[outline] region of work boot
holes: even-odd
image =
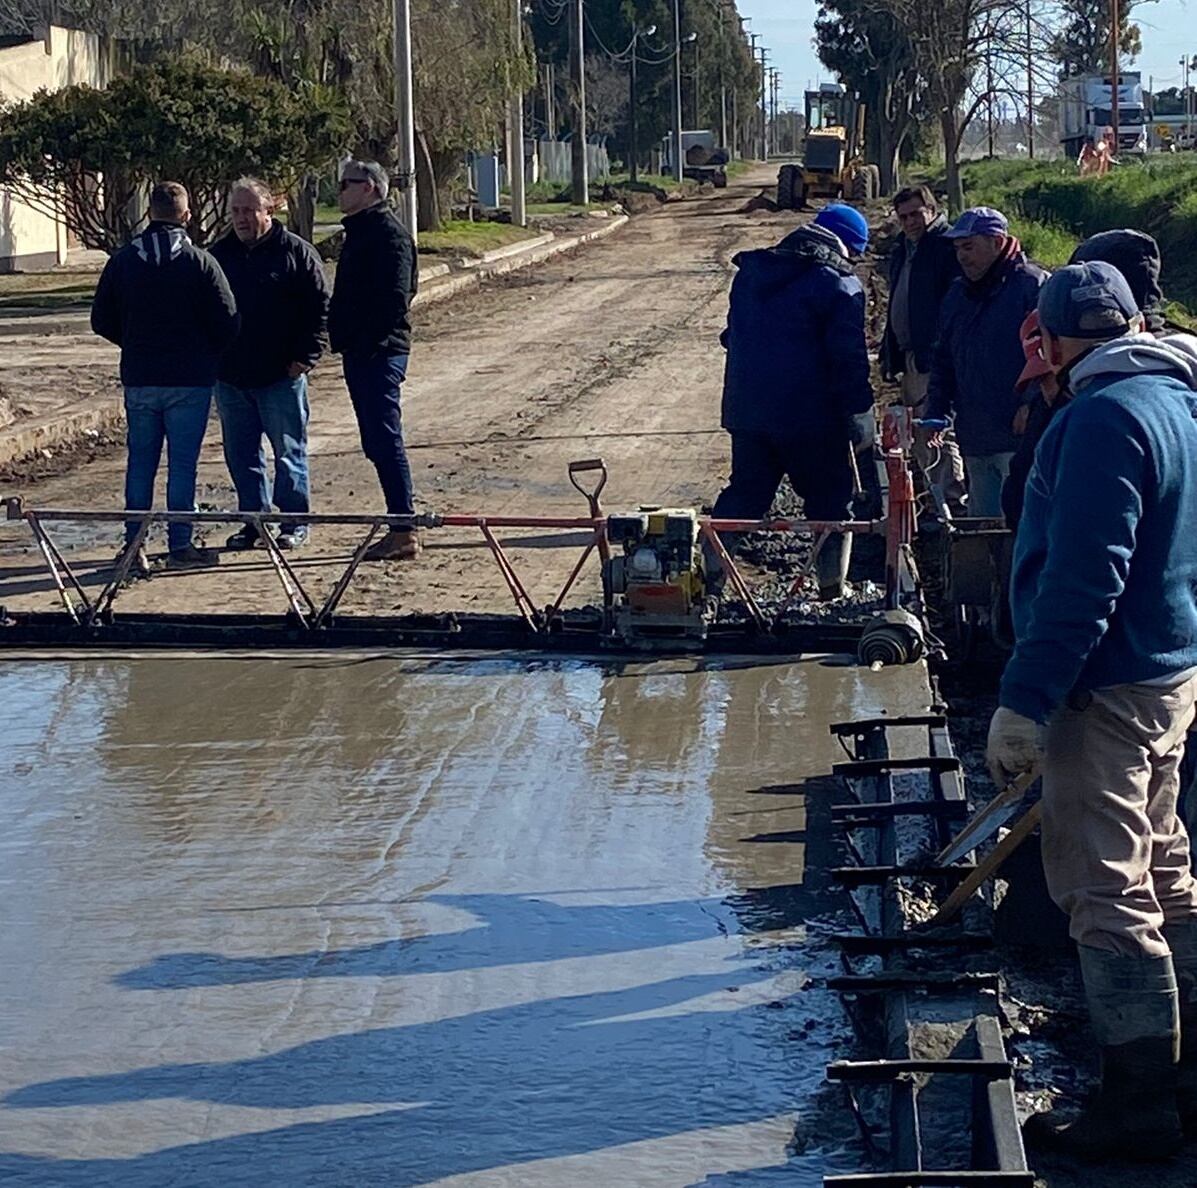
[[[255,525],[247,523],[235,533],[227,538],[225,545],[226,549],[237,551],[242,551],[262,547],[261,535]]]
[[[1170,948],[1178,986],[1181,1041],[1177,1080],[1177,1103],[1181,1122],[1186,1138],[1197,1138],[1197,916],[1187,921],[1164,923],[1163,934]]]
[[[1129,957],[1082,945],[1078,947],[1091,1021],[1101,1050],[1101,1086],[1077,1118],[1066,1123],[1057,1111],[1031,1116],[1022,1129],[1027,1144],[1093,1163],[1114,1159],[1149,1163],[1167,1158],[1181,1148],[1183,1137],[1177,1109],[1177,984],[1171,957]]]
[[[823,542],[814,563],[820,601],[830,601],[843,597],[849,590],[847,579],[853,542],[849,533],[831,533]]]
[[[423,549],[418,533],[414,530],[392,529],[366,551],[362,559],[366,561],[407,560],[416,558]]]
[[[126,580],[149,578],[154,569],[144,546],[139,546],[131,560],[126,575]],[[119,569],[130,549],[130,545],[127,545],[118,552],[112,565],[114,570]]]
[[[198,547],[193,544],[180,549],[170,551],[167,557],[166,566],[167,570],[187,570],[211,567],[219,565],[219,554],[215,549]]]

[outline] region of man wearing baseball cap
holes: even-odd
[[[864,216],[852,206],[832,202],[821,210],[813,222],[790,233],[775,247],[739,253],[732,259],[738,270],[731,288],[727,326],[720,339],[727,352],[722,403],[722,424],[732,437],[731,480],[718,497],[713,513],[718,518],[756,520],[768,514],[782,477],[788,476],[809,520],[848,521],[853,490],[852,450],[871,446],[875,427],[865,328],[865,296],[850,259],[864,253],[870,233]],[[820,597],[826,601],[844,595],[852,541],[845,533],[831,533],[825,538],[815,564]],[[718,572],[718,562],[710,558],[712,574]]]
[[[1028,1120],[1027,1139],[1087,1159],[1159,1159],[1180,1148],[1184,1133],[1197,1138],[1197,886],[1191,873],[1188,836],[1176,813],[1179,763],[1197,689],[1197,338],[1153,338],[1122,273],[1106,262],[1085,262],[1059,270],[1041,289],[1038,308],[1044,357],[1073,396],[1048,427],[1035,454],[1015,549],[1011,596],[1016,645],[1001,682],[999,705],[990,725],[987,760],[999,785],[1038,764],[1043,778],[1042,856],[1050,894],[1069,917],[1103,1068],[1100,1091],[1078,1118],[1066,1125],[1054,1111]]]
[[[1001,490],[1019,440],[1014,425],[1024,401],[1015,386],[1025,362],[1018,330],[1027,314],[1035,308],[1039,289],[1048,274],[1028,261],[1002,213],[987,206],[966,210],[945,236],[953,241],[963,276],[950,287],[941,307],[938,340],[933,355],[928,391],[927,419],[936,420],[952,417],[968,480],[968,515],[989,517],[1001,515]]]

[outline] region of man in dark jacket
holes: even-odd
[[[400,391],[407,372],[411,337],[409,311],[419,283],[414,240],[386,201],[389,185],[385,171],[375,162],[352,161],[345,166],[340,183],[339,205],[344,217],[344,243],[338,264],[329,314],[330,349],[343,356],[344,375],[359,426],[363,450],[377,470],[389,515],[414,515],[412,481],[402,433]],[[420,553],[419,535],[412,527],[391,530],[365,553],[366,560],[412,559]]]
[[[125,389],[128,449],[125,491],[125,507],[137,510],[152,508],[154,484],[164,441],[168,444],[167,509],[194,512],[197,467],[221,355],[238,332],[236,303],[221,269],[207,252],[193,246],[184,229],[190,219],[188,191],[177,182],[156,184],[151,194],[149,227],[109,259],[97,286],[91,313],[92,330],[121,348],[120,376]],[[168,530],[168,568],[189,568],[217,563],[218,555],[212,550],[194,547],[192,524],[171,523]],[[151,567],[141,546],[130,563],[130,574],[148,575]],[[133,520],[126,524],[126,550],[133,545],[141,525]]]
[[[1190,870],[1190,842],[1176,811],[1179,761],[1197,697],[1197,339],[1179,335],[1161,340],[1142,332],[1144,323],[1125,279],[1111,264],[1095,262],[1065,267],[1043,286],[1038,306],[1045,358],[1075,395],[1053,420],[1035,454],[1016,544],[1010,594],[1017,646],[1004,672],[986,751],[990,769],[999,784],[1039,763],[1043,781],[1042,854],[1049,892],[1070,920],[1102,1066],[1101,1090],[1075,1121],[1066,1124],[1053,1112],[1028,1121],[1027,1138],[1091,1160],[1164,1158],[1197,1130],[1197,885]]]
[[[889,299],[886,329],[881,350],[882,377],[891,382],[901,376],[902,401],[920,419],[925,416],[931,360],[943,298],[960,273],[953,242],[945,236],[949,223],[938,211],[935,199],[928,186],[922,185],[901,190],[894,198],[894,211],[903,230],[889,256]],[[940,498],[957,512],[962,508],[965,491],[963,462],[953,433],[947,431],[938,450],[928,446],[929,432],[925,427],[915,426],[913,457]]]
[[[721,420],[732,439],[732,473],[712,512],[718,518],[759,519],[769,511],[782,477],[787,474],[809,520],[849,520],[853,486],[851,450],[872,443],[874,422],[865,329],[865,298],[849,257],[862,255],[869,238],[864,216],[848,205],[830,204],[811,223],[786,236],[775,248],[739,253],[734,261],[739,270],[731,288],[728,324],[721,341],[727,350]],[[837,598],[844,592],[851,542],[843,533],[827,537],[815,563],[821,598]]]
[[[222,425],[224,454],[237,493],[239,511],[270,512],[272,499],[282,513],[307,513],[310,509],[307,439],[309,409],[307,375],[323,352],[329,288],[320,258],[312,246],[288,231],[272,216],[275,201],[269,187],[256,178],[244,178],[235,183],[230,194],[232,228],[211,250],[228,279],[241,316],[240,334],[221,361],[216,397]],[[284,522],[276,540],[280,549],[292,549],[307,541],[307,526]],[[248,524],[228,539],[228,548],[246,549],[258,543],[258,529]],[[273,489],[268,478],[262,438],[268,438],[275,460]]]
[[[1019,331],[1027,314],[1035,308],[1039,289],[1048,274],[1028,262],[1017,239],[1009,234],[1006,217],[992,208],[980,207],[965,211],[946,236],[953,240],[963,276],[953,284],[942,304],[938,341],[933,354],[927,414],[932,420],[953,416],[955,431],[965,463],[969,490],[968,513],[972,516],[991,517],[1001,515],[1001,490],[1017,445],[1016,419],[1023,402],[1015,386],[1025,363]],[[941,435],[932,435],[932,445],[941,444]]]

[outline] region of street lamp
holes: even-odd
[[[657,26],[653,25],[645,29],[635,28],[629,47],[630,55],[630,97],[629,120],[629,177],[631,182],[636,182],[638,178],[637,67],[638,43],[641,37],[650,37],[655,34]]]

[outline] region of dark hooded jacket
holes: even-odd
[[[720,339],[727,350],[722,407],[722,425],[730,432],[748,432],[783,437],[843,430],[847,439],[849,417],[873,407],[865,329],[865,300],[862,286],[834,233],[810,224],[788,235],[776,247],[739,253],[732,262],[739,268],[731,288],[727,328]]]
[[[237,334],[239,323],[235,300],[221,268],[209,253],[194,246],[180,225],[155,221],[109,259],[98,283],[91,311],[92,331],[121,347],[120,377],[124,386],[207,387],[215,385],[220,357]]]
[[[930,371],[941,305],[948,290],[960,273],[953,243],[944,236],[950,224],[941,214],[928,227],[919,241],[913,257],[909,286],[910,347],[917,369],[924,374]],[[892,305],[881,349],[882,373],[891,376],[899,375],[906,370],[906,357],[892,328]],[[897,286],[911,246],[905,235],[900,235],[889,256],[888,269],[889,291],[892,296]]]
[[[1009,258],[998,261],[980,281],[973,283],[962,277],[955,281],[943,301],[928,390],[927,418],[954,417],[956,437],[966,457],[1015,452],[1019,442],[1012,425],[1023,398],[1015,388],[1025,363],[1019,330],[1026,315],[1037,307],[1038,291],[1048,274],[1028,260],[1013,240]]]

